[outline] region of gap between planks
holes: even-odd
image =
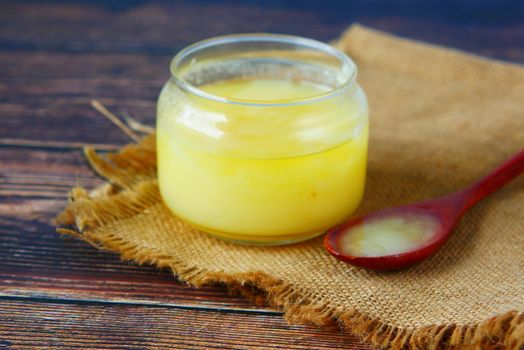
[[[115,151],[123,147],[123,145],[113,144],[89,144],[78,142],[71,142],[49,141],[28,140],[24,139],[8,139],[4,138],[0,140],[0,147],[12,147],[35,148],[45,150],[81,150],[85,147],[88,146],[98,151]]]
[[[284,313],[276,310],[266,309],[227,308],[193,305],[187,305],[172,303],[148,301],[107,300],[106,299],[90,298],[74,298],[57,296],[56,298],[43,294],[36,293],[32,295],[8,295],[0,291],[0,301],[27,301],[41,303],[45,303],[73,305],[113,305],[117,306],[121,305],[160,308],[167,308],[187,310],[193,310],[214,312],[234,314],[248,314],[274,316],[280,316]]]

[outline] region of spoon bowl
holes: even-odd
[[[369,269],[380,270],[394,270],[403,268],[414,264],[420,262],[440,248],[450,236],[451,229],[453,224],[443,216],[438,215],[439,213],[427,209],[431,202],[424,202],[419,205],[412,205],[385,209],[347,222],[330,230],[324,240],[324,245],[329,252],[338,259],[351,264]],[[426,221],[434,223],[432,230],[422,241],[405,250],[393,252],[385,255],[372,255],[352,254],[344,248],[344,239],[350,232],[355,232],[355,228],[369,225],[396,219],[404,219],[405,224],[409,226],[409,221],[413,220],[413,217],[422,218]]]
[[[398,207],[385,209],[351,220],[331,229],[324,238],[324,245],[329,253],[339,260],[358,266],[375,270],[393,270],[408,267],[425,259],[437,251],[447,240],[451,235],[454,228],[466,211],[476,203],[524,172],[524,149],[516,155],[501,165],[490,174],[463,190],[444,197]]]

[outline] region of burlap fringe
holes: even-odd
[[[76,236],[99,248],[121,253],[122,259],[135,261],[139,264],[151,264],[161,268],[169,268],[182,281],[196,287],[211,284],[222,284],[256,302],[266,304],[282,310],[289,323],[310,323],[320,326],[338,325],[342,330],[350,332],[379,347],[390,349],[499,349],[524,350],[524,313],[513,311],[491,318],[480,324],[462,325],[436,325],[415,329],[403,329],[378,319],[373,319],[356,310],[343,310],[318,301],[308,292],[261,272],[251,272],[235,274],[207,271],[194,266],[189,266],[175,257],[133,245],[110,233],[94,232],[99,228],[117,221],[139,215],[154,205],[162,205],[155,177],[156,162],[154,134],[144,138],[140,144],[127,146],[117,153],[102,158],[89,148],[85,153],[93,169],[110,183],[88,194],[83,188],[74,188],[70,194],[70,203],[58,218],[58,233]]]

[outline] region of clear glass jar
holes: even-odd
[[[368,107],[365,94],[356,82],[356,66],[345,54],[324,43],[294,36],[262,34],[248,34],[218,37],[199,42],[181,51],[171,62],[172,77],[165,85],[159,97],[157,109],[157,148],[159,187],[165,203],[176,216],[210,234],[231,241],[253,244],[282,244],[300,241],[316,236],[346,219],[359,205],[364,191],[368,137]]]

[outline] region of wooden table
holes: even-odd
[[[75,185],[94,187],[102,182],[86,167],[80,147],[89,144],[100,150],[112,150],[127,142],[126,136],[89,106],[91,98],[98,99],[117,113],[126,112],[144,123],[154,124],[155,100],[161,86],[169,76],[168,65],[173,54],[188,44],[207,37],[228,33],[260,31],[290,33],[325,40],[336,38],[347,25],[355,21],[394,33],[515,62],[524,62],[524,3],[515,1],[392,1],[309,1],[237,1],[217,2],[200,0],[162,3],[92,1],[64,2],[1,2],[0,11],[0,348],[25,349],[34,347],[98,349],[199,348],[370,349],[350,335],[341,334],[336,329],[319,330],[312,326],[288,326],[279,312],[252,304],[228,293],[221,286],[196,289],[179,284],[169,272],[122,262],[114,254],[97,250],[78,240],[57,236],[52,223],[53,216],[65,205],[68,189]]]

